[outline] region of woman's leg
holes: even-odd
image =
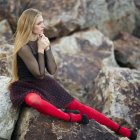
[[[116,132],[118,130],[119,126],[119,125],[110,119],[106,117],[106,116],[94,109],[81,103],[75,99],[70,103],[68,104],[67,109],[74,110],[79,110],[81,114],[85,114],[88,115],[89,119],[94,119],[99,123],[106,126]],[[131,135],[131,130],[127,128],[123,127],[122,126],[119,130],[118,134],[119,132],[119,134],[129,138]]]
[[[65,113],[48,102],[42,99],[38,94],[34,93],[28,93],[25,98],[25,103],[30,106],[34,108],[45,115],[49,115],[63,120],[66,121],[77,122],[81,122],[82,120],[82,116],[81,114],[77,114],[69,113],[71,114]]]

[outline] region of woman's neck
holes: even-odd
[[[35,35],[33,34],[30,39],[30,41],[36,41],[38,39],[38,35]]]

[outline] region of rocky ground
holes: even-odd
[[[58,66],[58,70],[54,77],[69,93],[80,101],[97,109],[104,113],[107,116],[117,122],[130,128],[135,128],[140,129],[140,94],[140,38],[139,30],[140,24],[140,4],[139,0],[125,0],[121,1],[109,0],[99,0],[95,1],[91,0],[60,0],[52,0],[41,1],[35,0],[27,1],[5,0],[6,1],[0,0],[0,82],[0,121],[0,139],[10,140],[44,140],[48,139],[59,140],[87,140],[91,139],[100,140],[127,140],[127,138],[121,138],[105,127],[92,120],[90,122],[87,126],[83,126],[76,123],[67,123],[41,114],[31,108],[26,107],[19,111],[12,108],[12,105],[9,96],[9,92],[6,86],[10,78],[13,47],[13,34],[15,33],[17,20],[23,10],[32,7],[41,10],[44,18],[46,27],[45,34],[50,39],[53,53]],[[137,140],[140,140],[140,131],[137,136],[139,136]]]

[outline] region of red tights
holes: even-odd
[[[88,106],[81,103],[75,99],[70,103],[68,104],[67,109],[74,110],[79,110],[81,114],[85,114],[89,116],[88,117],[89,119],[93,119],[97,121],[99,123],[106,126],[112,130],[116,132],[118,130],[119,126],[119,125],[110,119],[106,117],[106,116],[94,109]],[[131,134],[131,130],[127,128],[123,127],[121,127],[120,131],[119,129],[119,134],[121,135],[129,138]]]
[[[25,98],[25,103],[30,106],[34,108],[45,115],[49,115],[63,120],[65,121],[69,121],[70,120],[70,114],[71,115],[71,121],[74,122],[80,122],[82,118],[82,114],[84,114],[88,115],[89,119],[93,119],[97,121],[99,123],[106,126],[116,132],[119,127],[119,125],[113,121],[111,120],[101,113],[94,109],[81,103],[75,99],[70,103],[68,104],[67,109],[74,110],[79,110],[80,112],[80,114],[74,114],[72,113],[68,114],[55,107],[55,106],[44,100],[37,94],[35,93],[28,93]],[[129,138],[131,134],[131,133],[130,129],[123,127],[122,126],[118,134],[120,134],[124,136]]]
[[[25,98],[25,103],[30,106],[34,108],[45,115],[49,115],[63,120],[66,121],[70,121],[70,117],[71,118],[71,122],[81,122],[82,118],[82,115],[80,114],[75,114],[71,113],[69,114],[64,112],[57,108],[53,105],[46,101],[41,98],[38,94],[34,93],[28,93]]]

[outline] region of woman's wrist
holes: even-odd
[[[47,51],[50,49],[50,46],[49,46],[44,50]]]

